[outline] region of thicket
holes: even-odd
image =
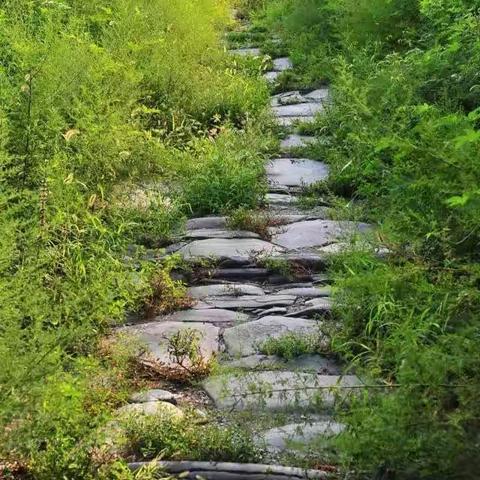
[[[260,65],[227,56],[219,40],[220,31],[230,22],[227,2],[210,0],[37,0],[7,0],[0,2],[0,460],[0,476],[8,476],[9,469],[37,479],[96,477],[99,459],[94,456],[97,429],[108,419],[111,410],[124,402],[133,382],[127,346],[113,352],[104,349],[99,339],[110,327],[123,321],[128,310],[140,309],[157,295],[160,265],[143,263],[141,245],[160,246],[180,229],[184,218],[193,213],[211,213],[255,205],[261,192],[258,175],[266,140],[249,123],[261,113],[268,95],[265,85],[256,78]]]
[[[376,243],[387,247],[391,252],[384,260],[361,251],[341,255],[333,266],[337,288],[337,311],[344,326],[335,341],[336,349],[362,373],[386,387],[366,390],[343,416],[349,427],[339,442],[346,463],[369,476],[375,471],[379,478],[476,478],[478,474],[479,429],[480,273],[480,122],[480,2],[473,0],[273,0],[256,15],[256,22],[278,32],[292,57],[298,74],[284,76],[283,83],[294,88],[330,83],[333,103],[315,124],[314,130],[321,140],[314,149],[319,158],[330,163],[331,176],[323,191],[349,197],[357,207],[362,207],[363,218],[378,224]]]

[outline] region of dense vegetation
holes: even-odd
[[[101,477],[97,466],[111,459],[95,453],[96,431],[108,420],[110,411],[125,401],[132,384],[130,357],[132,346],[98,340],[110,327],[124,320],[127,310],[150,308],[155,297],[178,299],[175,283],[162,284],[162,267],[143,262],[142,247],[159,247],[182,227],[182,219],[194,213],[210,213],[256,205],[263,188],[259,179],[264,138],[250,124],[263,110],[268,94],[265,84],[257,79],[258,62],[233,60],[226,55],[218,36],[230,20],[227,2],[208,0],[71,0],[53,1],[7,0],[0,2],[0,280],[0,471],[23,471],[37,479]],[[128,478],[121,467],[114,478]]]
[[[367,389],[344,416],[349,428],[339,442],[346,463],[359,471],[376,472],[379,478],[474,478],[478,475],[480,367],[480,253],[480,74],[480,2],[474,0],[274,0],[256,3],[260,7],[254,18],[259,26],[277,32],[284,44],[265,45],[271,50],[286,49],[293,58],[297,72],[283,75],[282,86],[300,88],[331,83],[332,104],[312,129],[322,139],[314,149],[319,158],[328,162],[333,173],[327,183],[317,186],[316,194],[350,197],[351,211],[380,226],[373,242],[390,250],[386,260],[362,251],[342,255],[333,265],[337,289],[337,311],[344,327],[335,341],[337,351],[382,388]]]

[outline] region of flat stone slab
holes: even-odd
[[[273,60],[273,70],[278,71],[282,71],[289,70],[293,68],[293,65],[291,61],[288,57],[283,57],[281,58],[277,58]]]
[[[172,313],[168,315],[157,317],[156,321],[188,322],[197,323],[210,323],[216,325],[234,324],[248,321],[251,318],[246,314],[223,309],[215,309],[208,306],[210,308],[202,309],[191,309]]]
[[[204,388],[219,409],[246,410],[253,410],[264,409],[273,411],[278,410],[306,408],[313,406],[331,409],[334,405],[337,397],[344,398],[356,391],[361,384],[357,376],[316,375],[318,374],[286,371],[271,371],[269,372],[252,372],[241,376],[226,375],[208,378],[203,384]]]
[[[127,404],[116,411],[117,416],[121,418],[138,415],[154,416],[162,416],[173,419],[181,419],[184,415],[182,410],[170,403],[162,401],[150,401],[148,402]]]
[[[334,360],[322,355],[316,354],[307,354],[292,359],[285,362],[284,368],[289,370],[309,372],[313,372],[324,375],[340,375],[342,372],[341,366],[336,362]]]
[[[281,125],[282,126],[288,127],[299,123],[312,123],[316,120],[314,116],[285,116],[283,117],[277,117],[277,123]]]
[[[205,302],[215,308],[228,309],[239,309],[252,310],[260,308],[267,308],[275,306],[290,306],[296,301],[296,296],[271,294],[272,295],[267,295],[257,296],[249,295],[234,297],[229,297],[225,296],[219,297],[209,297],[205,299]]]
[[[272,107],[276,107],[284,105],[292,105],[302,103],[304,103],[309,100],[299,92],[301,91],[295,90],[297,91],[292,91],[280,93],[271,97],[271,103],[270,101]]]
[[[316,138],[312,136],[309,136],[293,134],[288,136],[282,140],[280,145],[282,149],[286,149],[297,148],[305,147],[315,142]]]
[[[293,263],[299,265],[315,270],[322,270],[326,267],[327,263],[327,255],[323,254],[314,253],[308,252],[293,252],[280,255],[278,258],[289,263]]]
[[[309,247],[322,247],[335,242],[343,238],[350,237],[355,234],[362,233],[368,230],[369,226],[366,224],[344,221],[314,220],[310,221],[299,222],[280,227],[271,228],[272,238],[272,242],[283,247],[290,249],[295,249]]]
[[[242,48],[238,49],[231,50],[228,52],[234,55],[245,56],[261,56],[262,54],[260,49],[258,48]]]
[[[265,294],[264,290],[258,286],[238,283],[232,283],[230,284],[209,285],[192,287],[188,288],[187,293],[190,297],[201,300],[211,296],[232,296],[253,295],[260,296]]]
[[[303,103],[289,105],[285,105],[272,108],[274,115],[278,117],[309,117],[314,116],[318,113],[322,112],[324,108],[321,103],[316,103],[309,102]]]
[[[192,239],[230,239],[253,238],[260,238],[260,236],[254,232],[222,229],[198,229],[196,230],[188,230],[185,234],[185,238]]]
[[[294,196],[287,194],[279,194],[269,193],[271,194],[267,194],[265,198],[267,203],[277,205],[284,206],[288,206],[296,203],[298,199]]]
[[[253,280],[262,281],[269,277],[269,270],[262,268],[220,268],[214,270],[211,274],[211,278],[215,280],[236,281],[255,281]]]
[[[265,310],[261,310],[258,312],[258,316],[261,317],[273,315],[282,315],[287,313],[287,309],[284,307],[275,307]]]
[[[271,161],[267,164],[266,169],[267,176],[269,183],[276,185],[276,184],[289,187],[299,187],[316,183],[327,178],[329,173],[328,167],[325,163],[308,159],[280,158]]]
[[[331,287],[326,287],[318,288],[314,287],[308,288],[288,288],[280,290],[276,292],[277,294],[288,295],[294,295],[298,297],[309,298],[314,298],[329,297],[331,294]]]
[[[303,334],[307,335],[320,333],[321,323],[315,321],[298,318],[293,319],[283,316],[267,316],[258,320],[250,322],[224,330],[224,339],[228,354],[235,356],[246,356],[258,353],[263,343],[270,338],[278,338],[288,333]]]
[[[169,365],[175,365],[168,352],[169,339],[179,332],[184,332],[190,330],[196,331],[200,336],[199,348],[202,354],[205,359],[209,359],[219,351],[219,339],[220,329],[212,324],[204,323],[192,323],[168,321],[164,322],[157,322],[155,321],[131,327],[127,327],[123,330],[138,336],[141,341],[146,345],[150,357],[159,362]]]
[[[135,403],[144,403],[161,401],[162,402],[167,402],[176,405],[177,403],[176,395],[168,391],[160,389],[152,389],[146,391],[140,392],[133,394],[130,398],[130,402]]]
[[[321,102],[328,99],[330,95],[330,91],[328,87],[324,87],[324,88],[317,89],[306,94],[305,97],[307,99],[316,102]]]
[[[226,259],[238,263],[248,263],[253,256],[261,254],[274,255],[281,253],[283,249],[277,245],[258,239],[207,239],[205,240],[197,240],[192,242],[178,250],[178,253],[182,255],[186,260],[191,260],[198,258]]]
[[[305,302],[305,306],[296,311],[290,312],[284,316],[291,317],[305,317],[309,318],[313,316],[329,314],[331,312],[333,304],[331,298],[316,298]]]
[[[325,375],[340,375],[342,372],[340,365],[334,361],[322,355],[304,355],[287,361],[279,357],[260,354],[256,354],[238,358],[232,361],[224,362],[226,366],[247,370],[271,370],[278,369],[299,372],[307,372]]]
[[[319,437],[324,437],[326,438],[338,435],[345,429],[344,425],[331,421],[326,420],[324,421],[309,423],[294,423],[271,429],[261,434],[259,443],[263,444],[271,452],[280,452],[288,450],[292,447],[292,443],[303,444],[307,444]]]
[[[187,221],[186,226],[187,230],[208,229],[224,229],[227,225],[227,217],[217,217],[204,217],[191,219]]]
[[[271,72],[266,72],[263,76],[268,83],[275,83],[281,72],[275,71],[269,71]]]

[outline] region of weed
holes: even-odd
[[[260,345],[260,351],[267,355],[275,355],[281,358],[288,360],[307,354],[318,354],[323,352],[326,347],[325,337],[320,332],[317,334],[308,334],[288,333],[279,337],[272,337],[268,339]]]
[[[183,459],[194,460],[226,461],[246,463],[257,461],[258,453],[250,436],[241,428],[233,426],[223,426],[201,422],[193,412],[180,419],[167,420],[161,417],[149,416],[132,417],[126,425],[125,432],[130,452],[138,458],[150,459],[160,454],[165,459],[179,460]]]
[[[254,211],[243,208],[241,208],[234,211],[230,216],[228,220],[228,227],[232,229],[242,230],[257,233],[263,239],[267,241],[271,239],[271,235],[270,228],[278,226],[282,224],[281,218],[265,211]]]

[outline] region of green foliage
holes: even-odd
[[[128,447],[133,454],[141,458],[151,459],[160,454],[165,458],[196,460],[229,461],[233,462],[250,463],[258,461],[258,452],[250,436],[241,428],[234,426],[222,426],[211,423],[206,424],[193,413],[183,418],[179,418],[167,420],[157,416],[136,416],[128,420],[125,429],[125,433]]]
[[[261,352],[267,355],[275,355],[281,358],[288,360],[298,357],[302,355],[321,353],[324,347],[324,342],[322,342],[322,334],[319,332],[318,334],[310,335],[291,333],[286,334],[276,338],[272,337],[263,342],[260,348]]]
[[[247,134],[244,138],[234,135],[230,132],[225,132],[217,138],[215,143],[203,140],[197,150],[198,153],[193,162],[190,162],[182,180],[182,189],[183,201],[194,215],[200,215],[214,213],[227,213],[238,208],[254,208],[259,205],[265,191],[265,186],[262,179],[264,158],[258,152],[260,147],[252,134]]]
[[[169,265],[155,267],[141,261],[142,249],[127,249],[132,244],[159,247],[181,230],[183,219],[210,194],[216,196],[205,208],[207,212],[256,203],[261,192],[255,184],[261,163],[262,138],[251,144],[248,156],[238,152],[249,137],[235,128],[245,126],[263,110],[268,88],[255,75],[262,65],[242,63],[227,56],[219,41],[222,28],[229,22],[227,2],[212,0],[169,1],[165,0],[55,1],[6,0],[0,4],[0,297],[0,462],[18,462],[34,478],[95,478],[94,433],[124,396],[106,393],[117,389],[96,349],[99,337],[124,319],[127,311],[152,306],[167,311],[184,302],[184,290],[168,277]],[[120,390],[129,390],[128,361],[116,381]],[[194,176],[204,168],[217,184],[214,188]]]
[[[475,473],[479,409],[473,400],[479,393],[478,387],[479,289],[480,204],[479,200],[480,154],[478,69],[480,50],[478,31],[478,1],[460,0],[365,1],[335,0],[270,1],[258,21],[279,32],[298,69],[290,84],[315,86],[326,75],[331,82],[332,104],[312,128],[319,140],[311,149],[316,157],[329,163],[331,174],[327,181],[307,191],[309,205],[337,194],[362,207],[361,217],[378,224],[378,243],[391,251],[385,259],[363,251],[338,255],[332,267],[336,282],[336,307],[342,326],[333,347],[374,383],[394,386],[384,389],[372,389],[356,399],[343,418],[349,427],[339,441],[345,463],[370,478],[374,471],[379,478],[473,478]]]

